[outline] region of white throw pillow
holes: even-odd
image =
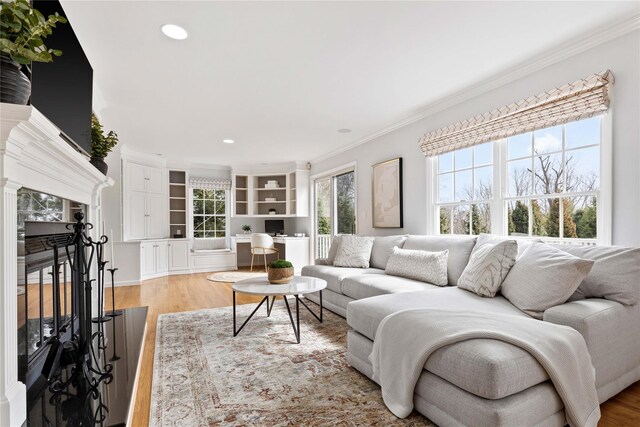
[[[429,283],[439,286],[444,286],[448,285],[447,265],[448,265],[448,250],[437,252],[431,252],[420,250],[401,249],[394,247],[393,253],[390,257],[387,263],[385,273],[391,275],[404,277]]]
[[[372,237],[346,235],[342,235],[340,241],[333,265],[343,267],[369,268],[370,259],[374,238]]]
[[[518,253],[518,243],[514,240],[505,240],[495,244],[490,244],[486,243],[472,253],[470,260],[459,279],[457,283],[458,287],[472,292],[480,296],[487,297],[494,297],[516,260]]]
[[[557,305],[565,303],[575,291],[592,268],[594,261],[581,259],[544,243],[533,242],[518,259],[505,279],[502,284],[501,293],[514,305],[524,312],[538,319],[542,319],[544,311]]]
[[[341,235],[338,235],[333,237],[329,250],[327,257],[327,261],[329,265],[333,265],[336,256],[340,245]]]
[[[513,240],[517,242],[517,256],[519,257],[530,245],[532,241],[543,242],[538,239],[533,240],[529,239],[522,239],[524,238],[517,239],[493,235],[491,234],[480,233],[477,238],[476,243],[470,255],[472,255],[481,248],[486,245],[489,244],[495,245],[506,240]]]

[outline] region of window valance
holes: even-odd
[[[602,72],[494,110],[425,134],[418,142],[425,156],[434,156],[479,144],[519,134],[587,118],[605,112],[609,105],[609,86],[614,80],[611,72],[607,70]]]
[[[203,177],[190,177],[189,182],[190,187],[194,189],[213,190],[231,190],[231,181],[226,179],[213,178]]]

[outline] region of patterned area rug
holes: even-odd
[[[322,325],[301,306],[301,344],[295,344],[295,337],[284,305],[281,300],[275,304],[271,317],[266,317],[266,307],[262,307],[236,338],[232,335],[232,307],[161,315],[158,319],[151,408],[150,426],[164,427],[254,425],[266,426],[297,425],[317,426],[322,425],[391,425],[430,426],[429,421],[416,412],[404,420],[397,419],[383,404],[379,386],[346,364],[346,320],[326,310]],[[238,307],[238,318],[243,320],[255,307],[254,303]],[[319,309],[314,303],[309,308]]]
[[[245,272],[234,271],[230,272],[219,272],[211,275],[207,277],[207,280],[217,282],[221,282],[234,283],[241,280],[250,278],[265,277],[268,275],[264,272]]]

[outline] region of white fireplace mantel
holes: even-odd
[[[28,106],[0,103],[0,321],[0,426],[21,426],[26,419],[26,392],[24,384],[18,381],[17,350],[17,189],[24,187],[83,203],[88,206],[86,221],[97,225],[101,224],[101,190],[114,184],[113,180],[105,176],[93,167],[84,156],[76,151],[61,137],[58,128],[36,109]],[[92,232],[97,236],[100,227],[96,227]]]

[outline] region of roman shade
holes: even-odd
[[[231,181],[226,179],[213,178],[203,177],[190,177],[189,182],[190,187],[194,189],[211,190],[231,190]]]
[[[430,157],[515,135],[591,117],[606,111],[609,105],[609,86],[614,80],[611,72],[607,70],[514,103],[425,134],[418,142],[425,156]]]

